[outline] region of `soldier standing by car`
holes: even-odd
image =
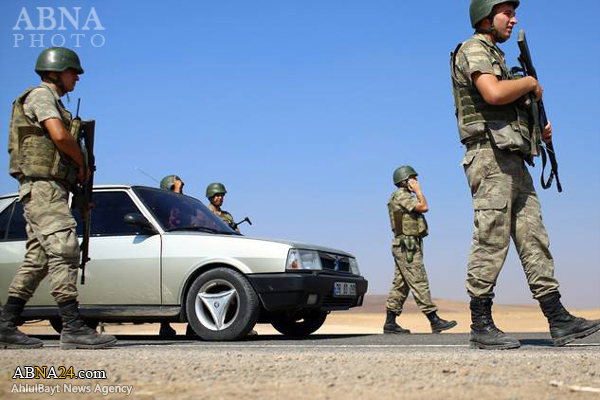
[[[0,348],[35,348],[43,346],[42,340],[28,337],[15,327],[25,306],[46,274],[50,276],[51,292],[58,305],[62,320],[61,349],[87,348],[92,349],[107,347],[117,342],[114,336],[100,335],[85,324],[79,313],[76,282],[79,262],[79,246],[76,231],[76,224],[68,205],[69,190],[73,190],[77,182],[87,182],[89,176],[83,155],[78,144],[69,130],[73,117],[65,108],[60,99],[66,93],[73,91],[80,75],[84,73],[76,53],[67,48],[56,47],[43,50],[37,60],[35,70],[43,80],[38,87],[27,90],[16,99],[13,104],[9,135],[10,174],[19,181],[19,200],[23,203],[27,234],[26,255],[8,290],[9,295],[0,317]]]
[[[184,183],[180,177],[176,175],[166,175],[160,182],[160,189],[171,191],[179,194],[183,194]],[[171,327],[169,322],[161,322],[159,332],[160,337],[172,338],[176,336],[176,331]],[[189,336],[193,334],[192,329],[188,326],[186,334]],[[170,220],[174,217],[171,215]]]
[[[223,183],[215,182],[208,185],[206,191],[206,196],[210,203],[208,209],[216,215],[229,226],[238,233],[240,233],[239,229],[235,224],[233,216],[228,212],[221,209],[224,201],[224,197],[227,191]],[[257,331],[253,329],[248,334],[248,336],[253,336],[257,335]]]
[[[234,230],[239,233],[239,228],[235,226],[235,223],[233,217],[230,213],[226,211],[221,209],[224,201],[224,197],[227,192],[225,186],[221,183],[216,182],[208,185],[206,191],[206,196],[210,203],[208,208],[223,221]]]
[[[418,173],[410,166],[403,166],[394,170],[393,181],[397,188],[392,194],[388,204],[389,215],[394,236],[392,247],[392,251],[395,261],[395,270],[393,284],[386,305],[386,320],[383,328],[384,334],[409,334],[410,330],[403,328],[395,322],[396,318],[402,311],[405,300],[411,290],[418,306],[430,321],[432,332],[437,333],[450,329],[457,325],[456,321],[447,321],[437,316],[437,307],[431,299],[429,284],[423,261],[423,239],[428,233],[427,224],[423,214],[428,211],[428,205],[417,179]]]
[[[551,335],[555,345],[560,346],[600,330],[600,320],[590,321],[572,316],[560,303],[559,284],[554,276],[554,262],[549,249],[549,241],[542,219],[539,201],[529,173],[524,161],[532,156],[533,143],[528,114],[520,99],[532,92],[538,102],[542,97],[542,88],[535,78],[528,76],[516,79],[507,68],[503,53],[496,45],[509,39],[516,22],[516,10],[520,2],[516,0],[471,0],[470,17],[475,34],[456,48],[451,58],[451,72],[460,140],[466,147],[466,154],[462,162],[472,194],[474,211],[474,231],[470,252],[466,285],[469,296],[472,322],[470,343],[474,347],[489,349],[519,348],[520,344],[518,340],[505,334],[495,326],[491,311],[495,285],[506,256],[512,236],[531,291],[549,322]],[[553,132],[550,123],[543,129],[542,140],[549,142]]]
[[[172,191],[179,194],[183,194],[183,188],[185,184],[184,183],[179,176],[175,175],[166,175],[160,182],[160,189]]]

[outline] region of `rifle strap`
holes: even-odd
[[[547,156],[545,146],[541,145],[540,146],[540,151],[542,159],[541,183],[541,185],[544,189],[548,189],[551,185],[554,178],[554,173],[551,169],[549,177],[547,181],[545,181],[544,177],[544,173],[547,162]]]
[[[562,192],[562,186],[555,168],[556,161],[551,157],[553,157],[552,150],[547,149],[549,158],[550,156],[552,166],[550,170],[550,173],[547,181],[545,181],[544,176],[545,167],[547,162],[547,158],[546,149],[544,145],[540,145],[540,151],[542,158],[542,163],[541,184],[544,190],[550,188],[554,178],[556,178],[556,184],[558,192]]]

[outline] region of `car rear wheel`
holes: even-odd
[[[225,268],[216,268],[201,274],[193,283],[188,292],[186,300],[186,313],[189,324],[199,337],[205,340],[216,341],[226,341],[240,339],[247,335],[252,329],[257,321],[260,309],[260,304],[256,293],[246,278],[239,272]]]
[[[51,326],[53,327],[56,332],[60,334],[62,331],[62,319],[60,318],[51,318],[50,321]],[[99,322],[98,320],[89,319],[85,319],[84,321],[87,326],[94,330],[96,330],[97,326],[98,326]]]
[[[272,326],[279,332],[285,335],[292,336],[307,336],[318,330],[322,326],[326,319],[328,312],[316,310],[307,310],[291,315],[284,315],[276,317],[272,322]]]

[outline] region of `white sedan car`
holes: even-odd
[[[254,238],[240,235],[232,230],[195,198],[149,187],[112,185],[94,187],[89,260],[85,269],[85,284],[78,287],[81,314],[92,327],[100,321],[155,322],[188,322],[197,335],[204,340],[234,340],[242,338],[258,323],[270,323],[282,334],[294,336],[308,335],[319,329],[331,310],[344,310],[361,305],[368,283],[360,274],[356,259],[349,253],[324,247],[280,240]],[[0,197],[0,299],[6,299],[8,287],[24,256],[26,237],[22,205],[15,194]],[[24,320],[49,319],[56,328],[60,326],[59,310],[50,294],[48,279],[44,279],[23,313]],[[79,230],[81,226],[80,216],[75,212]]]

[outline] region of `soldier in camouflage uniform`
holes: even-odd
[[[423,214],[428,211],[428,205],[417,180],[417,173],[411,166],[402,166],[394,171],[393,180],[397,188],[392,194],[388,203],[389,214],[394,237],[392,245],[392,252],[395,262],[395,271],[393,283],[386,305],[386,321],[383,328],[384,334],[409,334],[410,330],[405,329],[396,323],[395,319],[402,311],[405,300],[411,290],[416,303],[429,320],[433,333],[439,333],[457,325],[456,321],[447,321],[440,318],[437,314],[437,306],[432,302],[428,280],[423,261],[423,239],[428,233],[427,224]]]
[[[234,223],[234,219],[230,213],[226,211],[221,209],[224,199],[224,197],[227,192],[225,186],[221,183],[212,183],[207,186],[206,192],[206,196],[209,200],[210,204],[209,204],[208,208],[223,221],[233,229],[239,233],[239,228],[235,227]]]
[[[0,317],[0,348],[34,348],[43,346],[42,341],[26,336],[15,327],[27,301],[31,298],[42,279],[49,275],[52,287],[51,292],[58,305],[62,319],[61,349],[84,348],[102,348],[113,344],[117,340],[112,336],[98,334],[87,326],[79,315],[76,283],[79,261],[79,246],[75,228],[76,224],[68,205],[69,190],[73,189],[77,181],[84,182],[89,179],[83,154],[69,130],[72,117],[60,100],[61,96],[73,90],[83,71],[78,56],[71,50],[64,48],[44,49],[38,58],[35,70],[43,78],[40,86],[27,90],[16,99],[13,105],[9,136],[10,174],[19,181],[19,200],[23,203],[27,237],[25,258],[8,290],[9,296]]]
[[[542,219],[539,201],[525,162],[532,156],[533,142],[527,111],[520,99],[531,92],[538,101],[542,96],[542,89],[536,79],[530,76],[519,78],[512,76],[505,63],[504,54],[497,45],[509,39],[516,22],[516,9],[519,5],[519,0],[472,0],[470,7],[471,23],[476,32],[472,37],[458,46],[451,56],[451,72],[460,140],[466,147],[466,153],[462,163],[473,198],[474,218],[474,231],[471,245],[466,285],[469,296],[472,320],[470,342],[473,347],[489,349],[517,348],[521,344],[514,338],[506,335],[494,325],[491,312],[495,284],[507,254],[511,236],[514,242],[533,296],[540,302],[541,309],[548,319],[554,344],[559,346],[588,335],[600,329],[600,320],[592,321],[574,317],[565,310],[560,301],[559,285],[554,276],[554,262],[549,249],[549,241]],[[549,123],[542,131],[542,140],[551,140],[552,129]]]
[[[239,228],[235,226],[235,223],[233,217],[230,213],[226,211],[221,209],[224,199],[224,197],[227,192],[225,186],[221,183],[216,182],[208,185],[206,191],[206,196],[210,203],[208,208],[224,222],[233,229],[240,234]],[[253,336],[257,335],[257,331],[253,329],[248,333],[248,336]]]

